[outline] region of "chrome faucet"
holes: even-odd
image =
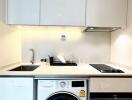
[[[32,52],[32,56],[30,61],[33,65],[35,62],[35,50],[33,49],[28,49]]]

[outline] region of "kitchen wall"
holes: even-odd
[[[67,59],[76,57],[79,61],[83,63],[87,62],[90,63],[94,63],[109,62],[110,60],[110,43],[111,37],[110,33],[93,33],[95,32],[88,33],[84,33],[81,31],[85,28],[73,27],[57,27],[49,26],[51,27],[45,26],[20,26],[19,29],[21,31],[22,37],[22,61],[25,62],[29,62],[31,59],[31,51],[28,50],[31,48],[35,49],[36,53],[36,62],[39,62],[41,58],[47,58],[49,54],[50,55],[62,55],[66,57]],[[64,35],[66,36],[65,40],[62,39],[61,36]]]
[[[4,6],[3,4],[4,0],[0,0],[0,67],[6,65],[13,63],[20,62],[21,60],[21,40],[20,35],[17,31],[17,27],[16,26],[12,26],[4,24],[5,22]]]
[[[112,41],[111,42],[111,46],[112,44],[111,49],[111,61],[117,63],[129,66],[132,66],[132,0],[128,0],[128,9],[127,28],[123,30],[113,32],[111,36]]]

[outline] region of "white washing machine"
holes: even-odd
[[[38,85],[37,96],[37,100],[87,100],[87,81],[85,80],[38,80]]]

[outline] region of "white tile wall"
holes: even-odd
[[[22,33],[22,61],[25,62],[29,62],[31,58],[31,53],[29,50],[30,48],[34,48],[36,52],[36,62],[39,62],[41,58],[46,57],[49,55],[56,55],[60,54],[63,55],[68,58],[72,56],[73,56],[79,59],[79,61],[85,63],[83,62],[94,63],[109,62],[110,58],[110,42],[111,38],[110,33],[93,33],[95,32],[87,33],[82,33],[82,28],[77,28],[71,27],[73,28],[63,27],[45,27],[29,26],[31,27],[26,27],[22,28],[21,35]],[[61,36],[62,34],[66,35],[66,41],[61,41]]]
[[[16,32],[16,28],[15,27],[13,28],[14,27],[9,27],[3,24],[0,24],[0,67],[6,65],[13,63],[20,62],[21,60],[21,45],[20,34]]]

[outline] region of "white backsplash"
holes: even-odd
[[[28,62],[31,60],[31,52],[28,50],[31,48],[35,49],[36,53],[36,62],[38,62],[43,58],[48,57],[48,55],[62,55],[68,58],[75,56],[81,63],[102,63],[109,62],[110,58],[110,49],[111,37],[110,33],[102,33],[96,32],[98,33],[93,32],[89,33],[84,33],[82,32],[83,28],[71,27],[43,27],[31,26],[28,26],[24,27],[20,27],[22,36],[22,61],[27,63]],[[66,36],[66,40],[61,39],[61,35],[65,35]]]
[[[0,67],[3,66],[14,63],[22,61],[21,60],[21,44],[20,46],[21,42],[21,38],[19,33],[18,32],[16,27],[3,24],[4,23],[0,23]]]

